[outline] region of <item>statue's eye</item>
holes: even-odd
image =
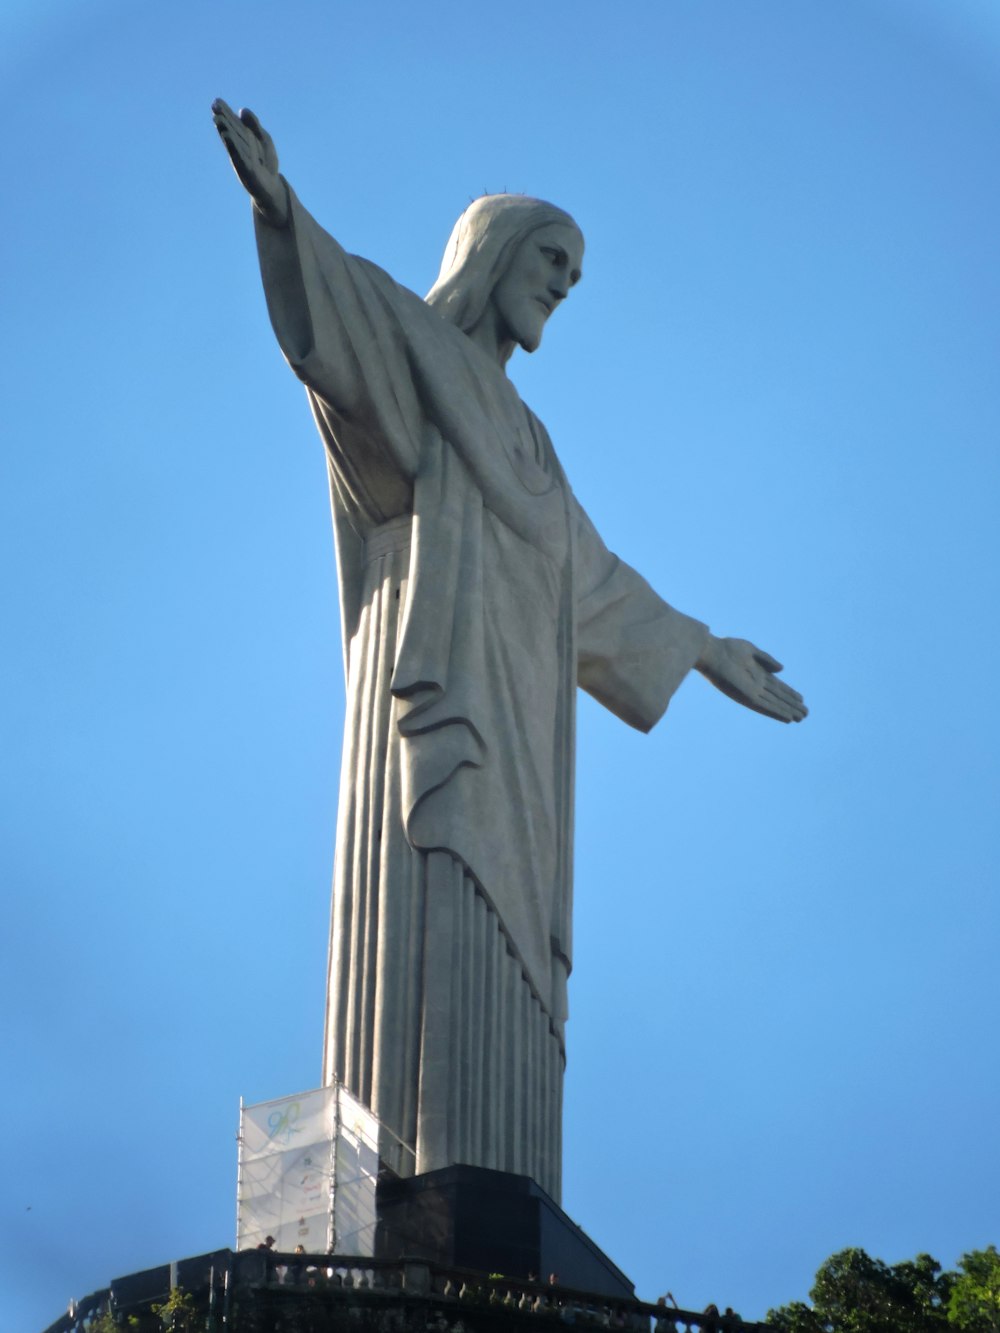
[[[551,262],[556,267],[564,267],[567,261],[567,255],[561,250],[550,247],[541,247],[541,251]]]

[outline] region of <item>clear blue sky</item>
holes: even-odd
[[[209,120],[214,95],[259,112],[303,201],[340,239],[422,293],[431,285],[452,221],[473,195],[506,188],[550,198],[576,215],[588,239],[584,281],[511,376],[549,428],[578,494],[607,540],[678,607],[773,651],[813,708],[803,727],[784,729],[738,709],[694,677],[649,738],[582,701],[579,743],[576,941],[565,1114],[565,1206],[652,1299],[669,1287],[683,1305],[732,1304],[749,1318],[805,1293],[821,1260],[852,1243],[893,1262],[925,1249],[950,1266],[965,1249],[1000,1241],[997,830],[1000,375],[1000,10],[994,0],[636,0],[556,6],[440,3],[65,3],[19,0],[2,17],[4,437],[0,485],[3,928],[0,932],[5,1156],[0,1204],[0,1331],[31,1333],[112,1276],[233,1242],[237,1105],[313,1087],[319,1079],[328,911],[343,692],[324,462],[299,386],[282,361],[266,321],[246,203]]]

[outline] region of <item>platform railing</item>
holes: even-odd
[[[44,1333],[92,1333],[100,1320],[134,1333],[220,1333],[241,1328],[241,1311],[261,1301],[292,1316],[296,1308],[350,1304],[371,1310],[399,1308],[421,1315],[424,1326],[446,1333],[476,1333],[476,1311],[490,1328],[497,1327],[497,1317],[507,1314],[513,1327],[538,1320],[538,1326],[621,1329],[642,1333],[772,1333],[769,1324],[742,1320],[733,1310],[689,1311],[665,1304],[583,1291],[558,1283],[451,1268],[423,1259],[379,1260],[348,1255],[282,1253],[268,1250],[250,1250],[212,1255],[211,1279],[188,1287],[193,1308],[188,1316],[156,1314],[152,1307],[165,1303],[171,1293],[167,1280],[159,1297],[127,1302],[116,1299],[115,1283],[78,1301]],[[183,1262],[188,1271],[196,1259]]]

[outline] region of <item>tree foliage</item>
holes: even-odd
[[[956,1333],[956,1321],[951,1312],[951,1297],[957,1281],[962,1280],[954,1273],[942,1271],[941,1265],[928,1254],[920,1254],[914,1259],[891,1266],[868,1255],[862,1248],[848,1248],[833,1255],[819,1268],[810,1296],[811,1306],[797,1301],[770,1312],[767,1320],[783,1333]],[[963,1333],[1000,1333],[1000,1327],[992,1328],[987,1324],[958,1324]],[[979,1300],[970,1287],[969,1302]]]
[[[954,1278],[949,1301],[948,1317],[953,1326],[965,1333],[1000,1333],[1000,1256],[995,1246],[991,1245],[987,1249],[970,1252],[962,1256],[958,1266],[960,1271]]]
[[[169,1333],[187,1333],[193,1326],[197,1312],[193,1296],[179,1287],[173,1287],[166,1303],[152,1306],[152,1312],[157,1315]]]

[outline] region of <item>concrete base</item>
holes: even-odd
[[[460,1164],[409,1178],[379,1182],[377,1196],[376,1259],[422,1258],[441,1265],[525,1279],[532,1275],[544,1282],[555,1272],[561,1286],[622,1298],[634,1295],[634,1284],[531,1178],[524,1176]]]

